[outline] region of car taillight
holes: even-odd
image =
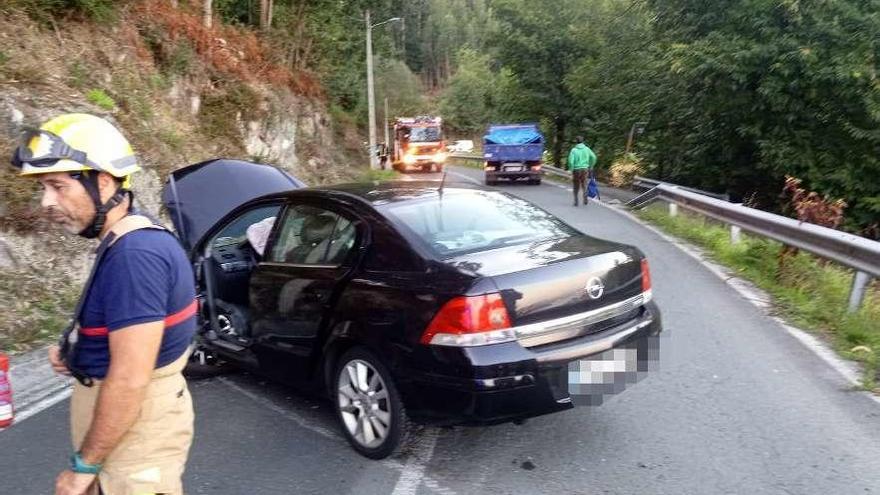
[[[645,301],[650,300],[652,293],[652,285],[650,271],[649,267],[648,260],[643,258],[641,261],[642,289],[643,294],[645,294]]]
[[[419,340],[423,344],[464,347],[478,346],[512,341],[517,339],[515,333],[511,328],[510,317],[499,293],[476,296],[457,297],[447,302],[435,316]]]

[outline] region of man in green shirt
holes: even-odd
[[[595,154],[584,142],[584,137],[578,136],[576,139],[577,143],[570,151],[567,164],[568,168],[572,173],[574,200],[574,206],[578,206],[579,202],[580,192],[582,190],[584,194],[584,205],[588,203],[586,180],[590,170],[595,165],[597,158]]]

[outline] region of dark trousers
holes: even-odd
[[[572,180],[574,199],[574,204],[577,205],[582,194],[583,195],[585,205],[588,200],[586,196],[587,188],[586,182],[588,174],[588,169],[578,169],[572,171]]]

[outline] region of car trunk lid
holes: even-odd
[[[650,296],[643,295],[641,253],[633,247],[604,241],[586,236],[573,236],[567,238],[543,241],[465,255],[446,261],[454,267],[491,279],[504,298],[513,326],[523,331],[518,333],[522,345],[536,345],[601,330],[628,318],[632,318]]]
[[[237,207],[250,200],[269,194],[305,187],[304,183],[282,170],[272,166],[237,160],[219,159],[202,162],[174,171],[169,177],[163,189],[162,196],[163,205],[167,208],[175,228],[185,248],[190,251],[217,222]]]

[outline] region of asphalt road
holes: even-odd
[[[703,266],[655,234],[610,209],[597,205],[572,208],[570,192],[546,182],[543,186],[501,186],[506,190],[535,202],[588,234],[638,245],[650,259],[656,300],[663,311],[666,336],[661,342],[660,368],[625,392],[607,399],[600,408],[582,408],[534,419],[521,426],[504,425],[487,428],[426,428],[415,446],[400,457],[378,462],[364,459],[350,450],[336,427],[328,404],[244,373],[191,383],[197,411],[197,435],[185,481],[189,494],[277,494],[300,493],[376,494],[706,494],[880,494],[880,404],[851,389],[842,377]],[[47,494],[55,473],[64,467],[69,452],[65,401],[0,433],[0,494]],[[480,178],[480,171],[451,167],[447,179]]]

